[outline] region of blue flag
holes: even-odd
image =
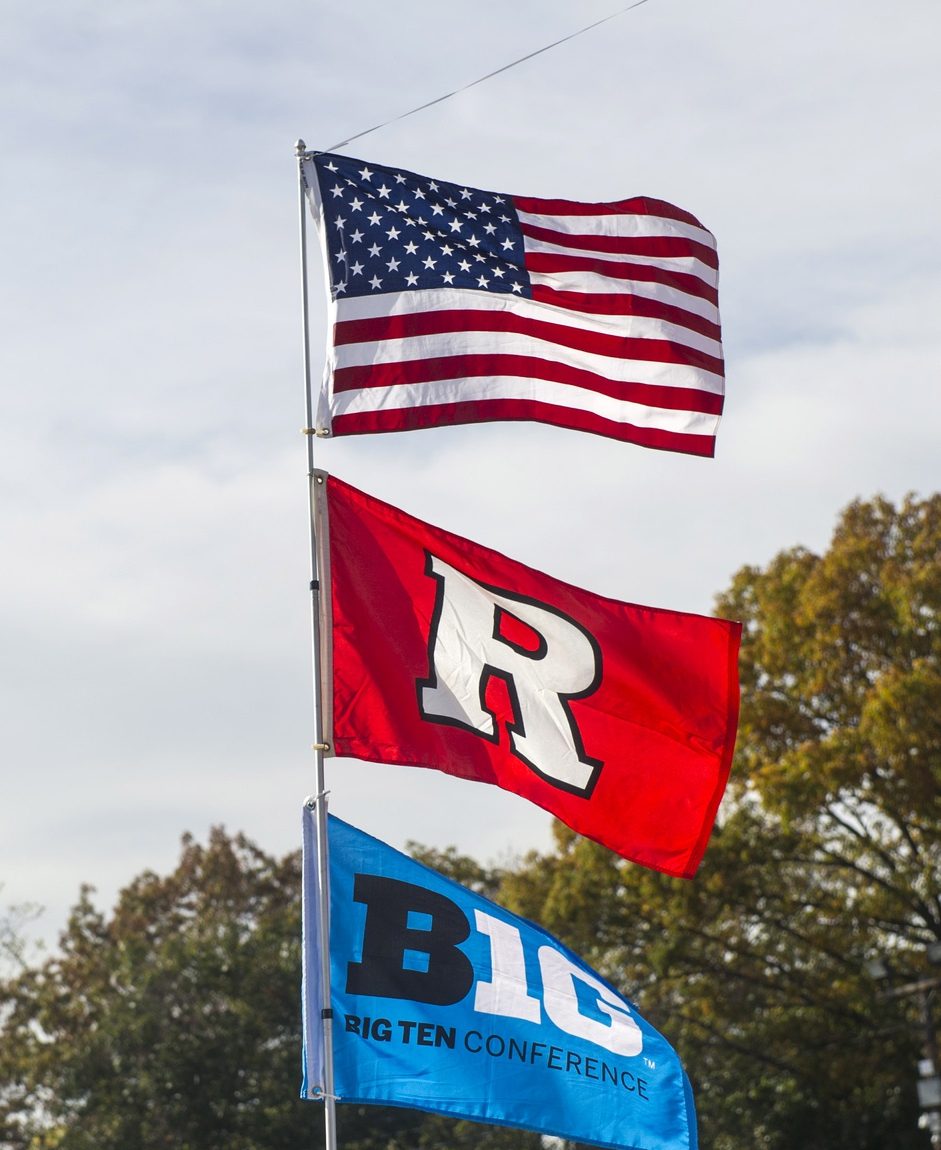
[[[688,1081],[674,1050],[623,996],[550,934],[334,817],[329,817],[331,1002],[324,1003],[317,910],[317,855],[314,811],[304,807],[304,1098],[323,1098],[324,1041],[321,1010],[329,1004],[333,1011],[335,1094],[340,1101],[405,1106],[485,1122],[512,1126],[622,1150],[697,1150],[695,1113]]]

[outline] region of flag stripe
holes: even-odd
[[[688,388],[661,386],[649,383],[612,381],[587,371],[553,361],[505,354],[480,354],[416,359],[338,369],[335,374],[334,385],[336,393],[369,389],[389,389],[402,384],[417,384],[478,377],[523,377],[573,385],[613,397],[652,407],[685,410],[720,415],[723,407],[723,395]]]
[[[717,307],[718,293],[715,287],[704,282],[694,275],[673,271],[667,268],[634,263],[624,263],[613,260],[569,255],[561,253],[531,252],[527,248],[526,265],[528,271],[545,275],[580,273],[592,277],[592,281],[601,280],[619,280],[663,284],[685,295],[699,298]]]
[[[527,248],[535,248],[535,243],[555,244],[571,249],[629,255],[659,260],[694,259],[712,269],[718,269],[718,259],[715,249],[702,242],[684,236],[636,235],[627,236],[602,234],[598,232],[573,234],[554,228],[523,223],[522,230],[528,241]]]
[[[449,397],[452,402],[503,400],[533,402],[557,408],[572,407],[589,412],[595,417],[611,423],[629,423],[635,426],[705,436],[714,436],[719,416],[707,413],[651,407],[561,383],[554,383],[537,378],[498,376],[444,381],[444,386],[429,387],[421,384],[402,384],[386,389],[367,388],[356,391],[338,392],[335,397],[335,412],[339,415],[378,410],[404,409],[434,405]]]
[[[721,352],[721,329],[719,324],[702,316],[664,302],[635,293],[596,293],[589,295],[578,292],[558,290],[542,284],[534,284],[532,299],[537,302],[568,310],[588,313],[597,320],[603,315],[619,316],[626,320],[648,319],[657,320],[674,328],[684,329],[682,338],[690,344],[708,351]],[[706,338],[708,345],[697,340],[697,335]],[[588,321],[581,317],[583,323]]]
[[[568,200],[535,197],[513,196],[512,201],[521,218],[525,215],[594,218],[603,219],[618,218],[624,220],[635,219],[645,224],[649,221],[666,220],[673,224],[684,224],[701,233],[711,235],[695,216],[665,201],[644,197],[635,197],[608,203],[582,203]]]
[[[477,399],[469,402],[447,400],[409,410],[385,409],[334,415],[333,434],[344,435],[402,431],[479,422],[534,421],[574,430],[592,433],[641,446],[703,457],[713,457],[715,452],[715,435],[690,434],[649,427],[641,427],[609,420],[582,409],[554,407],[531,400]]]
[[[597,274],[587,275],[579,270],[566,273],[559,271],[545,273],[530,271],[530,277],[533,287],[545,287],[555,291],[570,292],[583,296],[587,310],[591,310],[591,301],[594,295],[607,296],[620,293],[656,300],[672,308],[697,314],[714,326],[718,326],[720,322],[719,312],[714,304],[686,293],[679,292],[667,285],[654,282],[628,281],[620,277],[606,277]]]
[[[586,296],[580,293],[559,292],[541,286],[533,290],[533,298],[520,297],[513,300],[512,312],[531,319],[608,335],[647,340],[666,340],[701,351],[718,361],[722,359],[721,333],[718,326],[690,312],[635,295],[619,294]],[[433,290],[343,298],[337,303],[337,315],[344,322],[410,314],[465,312],[507,312],[506,297],[481,292],[437,289]]]
[[[618,362],[646,361],[695,367],[716,377],[711,383],[702,385],[714,391],[722,392],[723,360],[672,341],[635,338],[545,322],[512,311],[453,311],[403,314],[336,323],[334,338],[339,365],[379,361],[352,357],[363,355],[362,349],[381,342],[465,333],[470,341],[478,334],[498,332],[525,339],[500,341],[500,349],[529,348],[536,341],[611,359],[613,363],[605,368],[604,375],[616,371]],[[484,346],[477,349],[465,347],[472,354],[484,354],[493,347],[493,340],[484,340]],[[452,341],[442,341],[442,354],[456,354]],[[431,341],[422,346],[422,354],[430,354]],[[614,374],[612,378],[624,378],[622,374]],[[394,355],[406,349],[396,348]]]
[[[666,387],[688,388],[722,394],[721,376],[685,364],[663,363],[642,358],[629,360],[596,355],[548,341],[505,332],[498,341],[502,354],[524,357],[529,360],[534,378],[539,376],[543,361],[556,362],[576,368],[580,367],[614,382],[644,382]],[[340,391],[343,369],[365,367],[426,358],[450,358],[455,364],[455,379],[459,377],[459,360],[462,355],[485,355],[492,352],[494,341],[490,333],[462,331],[456,342],[452,333],[412,337],[401,340],[392,339],[337,347],[334,360],[335,390]]]

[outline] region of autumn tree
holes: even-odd
[[[920,1040],[911,1000],[884,998],[862,972],[865,959],[887,952],[899,972],[924,975],[926,945],[941,934],[941,496],[923,500],[856,502],[846,509],[823,556],[798,547],[779,554],[765,569],[744,568],[718,603],[718,614],[744,621],[741,722],[733,774],[720,821],[698,876],[689,883],[646,872],[559,827],[557,852],[505,876],[504,897],[513,907],[552,928],[606,972],[679,1047],[696,1087],[705,1143],[715,1150],[851,1150],[927,1147],[926,1135],[918,1131],[914,1080]]]

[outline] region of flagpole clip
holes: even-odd
[[[327,752],[331,750],[331,744],[328,742],[320,742],[312,744],[312,749]]]
[[[322,801],[325,802],[330,792],[329,790],[324,790],[320,792],[309,796],[305,800],[304,805],[307,809],[314,810]]]

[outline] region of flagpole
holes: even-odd
[[[318,914],[320,930],[320,959],[324,1006],[322,1022],[324,1041],[324,1106],[326,1150],[337,1150],[333,1054],[333,1026],[330,969],[329,909],[329,870],[327,828],[327,796],[325,784],[323,716],[322,702],[321,665],[320,588],[314,510],[314,457],[313,442],[315,434],[311,374],[308,292],[306,202],[303,168],[306,146],[304,139],[297,139],[295,146],[298,169],[300,255],[303,356],[306,422],[304,432],[307,441],[312,653],[313,675],[314,743],[316,786],[316,815],[318,866]]]

